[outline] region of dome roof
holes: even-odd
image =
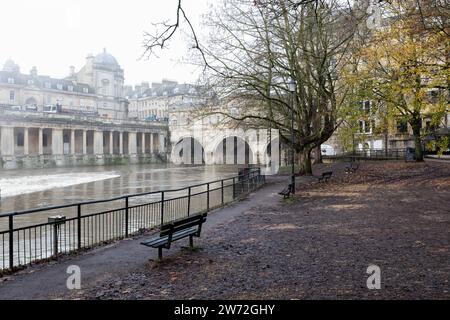
[[[105,48],[104,51],[94,57],[94,63],[99,64],[111,66],[116,66],[118,67],[119,65],[115,57],[105,51],[107,50]]]
[[[9,59],[5,62],[3,69],[3,71],[14,72],[18,72],[19,70],[19,66],[16,64],[15,64],[13,60]]]

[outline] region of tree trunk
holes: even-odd
[[[413,119],[412,123],[411,124],[413,130],[413,134],[415,146],[415,155],[416,161],[420,162],[424,160],[423,155],[422,143],[420,135],[421,133],[421,119],[419,118],[417,119]]]
[[[321,150],[321,146],[315,147],[312,151],[314,155],[314,159],[313,164],[319,164],[323,163],[322,158]]]
[[[311,150],[309,149],[304,149],[298,153],[298,162],[300,167],[299,174],[306,175],[312,175],[312,170],[311,155]]]

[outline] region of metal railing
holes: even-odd
[[[191,215],[216,209],[237,199],[265,183],[265,177],[258,168],[237,176],[172,190],[166,190],[127,195],[109,199],[100,200],[14,212],[0,214],[0,270],[12,270],[17,267],[48,259],[58,255],[70,253],[134,235],[161,225],[165,223]]]
[[[402,149],[395,149],[381,150],[377,149],[357,150],[353,152],[349,152],[330,156],[323,155],[323,159],[337,160],[338,159],[363,160],[406,160],[407,148]]]

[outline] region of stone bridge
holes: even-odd
[[[278,131],[265,129],[253,130],[234,129],[224,128],[215,128],[211,126],[199,125],[186,126],[176,125],[169,126],[171,151],[170,156],[171,162],[178,164],[246,164],[268,166],[277,166],[280,160],[280,152]]]

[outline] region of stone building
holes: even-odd
[[[69,76],[63,79],[57,79],[37,74],[37,68],[33,67],[29,74],[20,73],[20,67],[11,60],[6,61],[0,73],[0,168],[40,167],[45,166],[62,165],[155,162],[165,161],[168,128],[167,123],[153,123],[128,118],[128,101],[124,95],[124,72],[115,58],[105,51],[95,56],[88,55],[85,65],[77,72],[71,66]]]
[[[114,57],[105,51],[95,56],[87,55],[86,64],[76,73],[74,67],[70,67],[69,74],[65,79],[57,79],[38,74],[36,66],[32,68],[28,75],[20,72],[20,67],[11,60],[6,61],[0,74],[0,107],[36,111],[56,111],[55,105],[59,107],[57,111],[65,113],[82,113],[109,119],[125,119],[127,115],[128,102],[124,97],[123,87],[124,73]]]
[[[80,115],[59,114],[0,109],[0,168],[10,169],[14,168],[98,164],[145,163],[166,161],[165,156],[168,132],[167,125],[160,123],[145,123],[141,121],[119,120],[108,120]]]
[[[133,118],[150,121],[160,121],[164,122],[173,121],[177,122],[177,116],[171,117],[176,113],[193,106],[200,106],[206,102],[208,95],[204,94],[199,86],[188,84],[178,84],[176,81],[164,80],[160,83],[152,83],[151,87],[145,81],[140,85],[136,85],[134,90],[128,92],[129,103],[129,116]]]

